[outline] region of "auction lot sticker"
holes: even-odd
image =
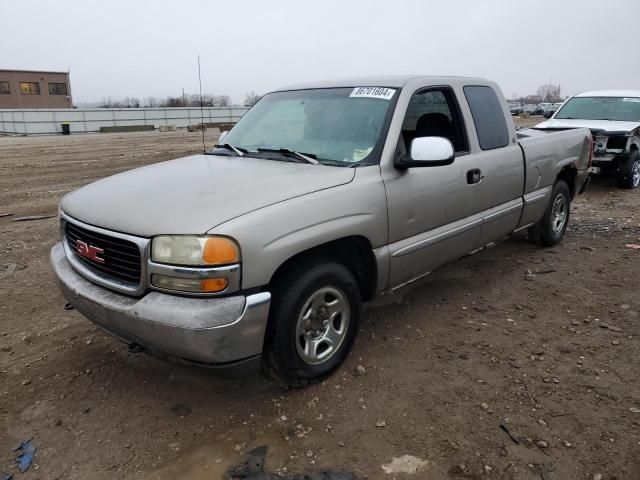
[[[623,97],[623,102],[629,102],[636,103],[640,103],[640,98],[636,97],[625,97],[624,99]]]
[[[382,87],[357,87],[353,89],[349,97],[358,98],[375,98],[387,100],[390,100],[393,96],[396,90],[388,88]]]

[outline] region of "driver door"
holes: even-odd
[[[479,168],[477,159],[471,154],[466,132],[455,93],[450,86],[419,89],[412,96],[407,108],[400,138],[398,142],[397,155],[409,154],[412,140],[419,137],[436,136],[448,138],[453,145],[456,155],[452,165],[419,167],[403,170],[391,169],[383,172],[388,204],[390,267],[390,287],[394,288],[428,273],[439,266],[472,251],[480,246],[482,223],[482,216],[479,212],[479,183],[474,180],[473,172]]]

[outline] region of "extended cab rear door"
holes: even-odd
[[[483,217],[481,243],[485,245],[499,239],[515,230],[518,224],[523,206],[523,196],[525,178],[524,157],[516,138],[515,129],[502,95],[497,86],[489,84],[475,84],[471,83],[463,86],[464,99],[460,102],[465,104],[465,115],[475,167],[480,170],[477,185],[478,192],[477,201]]]

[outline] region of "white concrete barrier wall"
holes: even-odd
[[[99,132],[101,127],[144,125],[153,125],[156,129],[163,125],[173,125],[178,128],[184,128],[190,125],[200,124],[202,120],[200,107],[180,107],[178,108],[134,108],[120,109],[116,108],[68,109],[0,109],[0,133],[27,134],[54,134],[62,132],[62,123],[69,123],[71,133]],[[202,112],[204,119],[204,123],[236,123],[248,109],[244,107],[205,107]]]

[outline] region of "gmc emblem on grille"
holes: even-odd
[[[97,263],[104,264],[105,260],[100,256],[104,253],[104,249],[93,246],[83,241],[76,239],[76,252],[81,256],[89,259]]]

